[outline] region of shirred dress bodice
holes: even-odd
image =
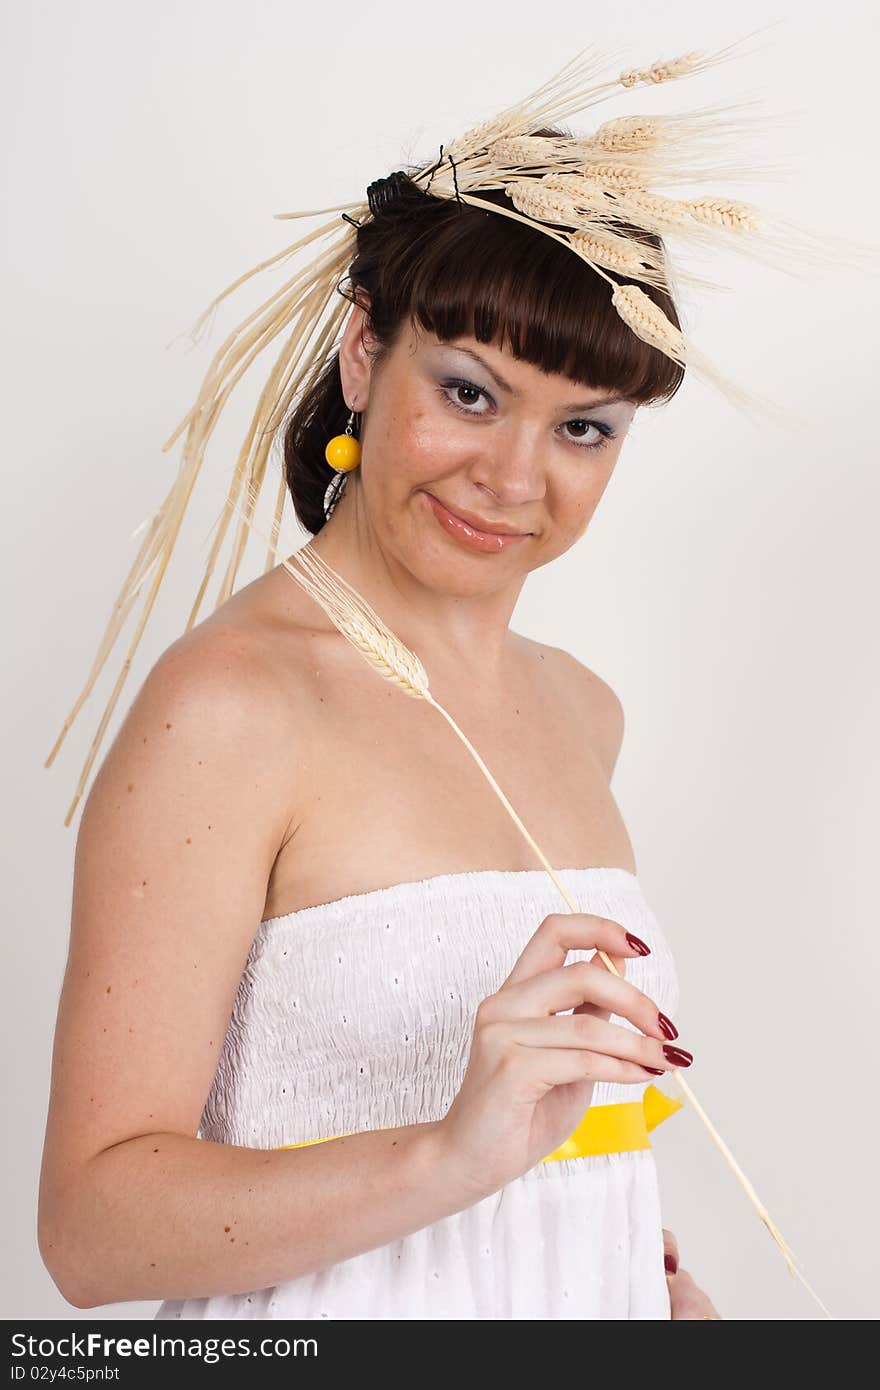
[[[477,1005],[498,989],[545,916],[569,910],[549,875],[542,869],[461,871],[356,894],[259,922],[242,974],[217,1070],[201,1119],[199,1138],[258,1149],[442,1118],[464,1080]],[[396,1241],[276,1286],[229,1296],[165,1300],[156,1318],[669,1318],[659,1199],[651,1149],[543,1162],[479,1203]],[[626,977],[674,1019],[679,991],[672,953],[634,874],[622,868],[601,866],[555,870],[580,911],[610,917],[647,941],[652,954],[626,960]],[[640,1100],[645,1084],[595,1083],[592,1105]],[[593,956],[594,951],[569,951],[566,964]],[[611,1022],[634,1029],[629,1020],[612,1014]]]

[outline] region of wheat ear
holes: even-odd
[[[572,913],[579,912],[578,906],[472,743],[446,709],[431,695],[427,673],[421,660],[392,632],[360,593],[320,556],[310,541],[295,552],[297,564],[292,566],[247,514],[234,504],[247,524],[264,541],[291,577],[316,601],[337,628],[378,673],[410,697],[421,699],[434,708],[445,720],[467,749],[501,802],[551,878]],[[790,1273],[801,1282],[829,1319],[834,1318],[797,1267],[796,1257],[761,1202],[755,1190],[677,1067],[671,1074],[704,1123],[712,1139],[734,1173],[784,1257]],[[610,957],[599,948],[597,954],[612,973],[621,976]]]

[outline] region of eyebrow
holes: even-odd
[[[447,344],[448,349],[454,351],[466,354],[482,366],[502,389],[514,396],[521,394],[497,372],[488,362],[472,349],[462,346]],[[626,398],[619,396],[610,396],[587,402],[577,402],[561,405],[560,409],[565,411],[590,410],[605,405],[623,402]]]

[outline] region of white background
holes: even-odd
[[[725,44],[773,20],[748,57],[662,90],[641,91],[569,123],[584,130],[610,115],[756,97],[789,123],[771,128],[758,153],[790,161],[783,181],[713,189],[755,199],[820,232],[871,239],[877,229],[874,6],[738,3],[735,15],[688,0],[594,6],[556,0],[545,23],[508,3],[302,6],[270,0],[33,3],[6,7],[0,94],[7,205],[3,353],[5,500],[2,601],[8,692],[3,836],[6,896],[3,1108],[10,1131],[2,1302],[5,1317],[94,1319],[61,1298],[36,1251],[36,1200],[55,1013],[66,953],[76,826],[62,827],[78,775],[125,650],[121,643],[49,773],[42,765],[87,675],[112,604],[137,549],[130,534],[167,491],[180,455],[160,448],[188,408],[221,338],[279,282],[269,278],[224,310],[209,341],[193,351],[182,336],[217,292],[306,229],[272,214],[360,199],[369,181],[409,160],[435,158],[439,145],[534,88],[588,42],[625,53],[623,67]],[[878,757],[876,346],[878,279],[849,268],[816,270],[800,280],[726,256],[712,270],[735,290],[686,305],[687,327],[733,376],[783,402],[797,422],[787,431],[755,422],[694,381],[664,410],[641,413],[595,519],[577,549],[528,580],[513,626],[567,648],[616,687],[628,725],[614,786],[634,843],[642,885],[676,953],[682,996],[677,1022],[697,1058],[687,1078],[837,1318],[875,1318],[880,1228],[877,1199]],[[666,1225],[677,1233],[683,1262],[728,1319],[807,1319],[822,1315],[784,1262],[696,1115],[684,1110],[655,1134]],[[179,550],[110,729],[111,736],[155,658],[181,631],[204,564],[212,525],[268,360],[215,437]],[[151,1316],[157,1304],[137,1302],[99,1310],[106,1317]],[[262,568],[255,547],[242,570],[242,583]]]

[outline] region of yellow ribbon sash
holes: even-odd
[[[572,1135],[561,1145],[541,1161],[546,1162],[586,1156],[651,1148],[649,1132],[685,1105],[682,1100],[672,1098],[650,1083],[639,1101],[590,1107]],[[344,1136],[332,1136],[328,1138],[274,1146],[278,1149],[289,1149],[327,1142]]]

